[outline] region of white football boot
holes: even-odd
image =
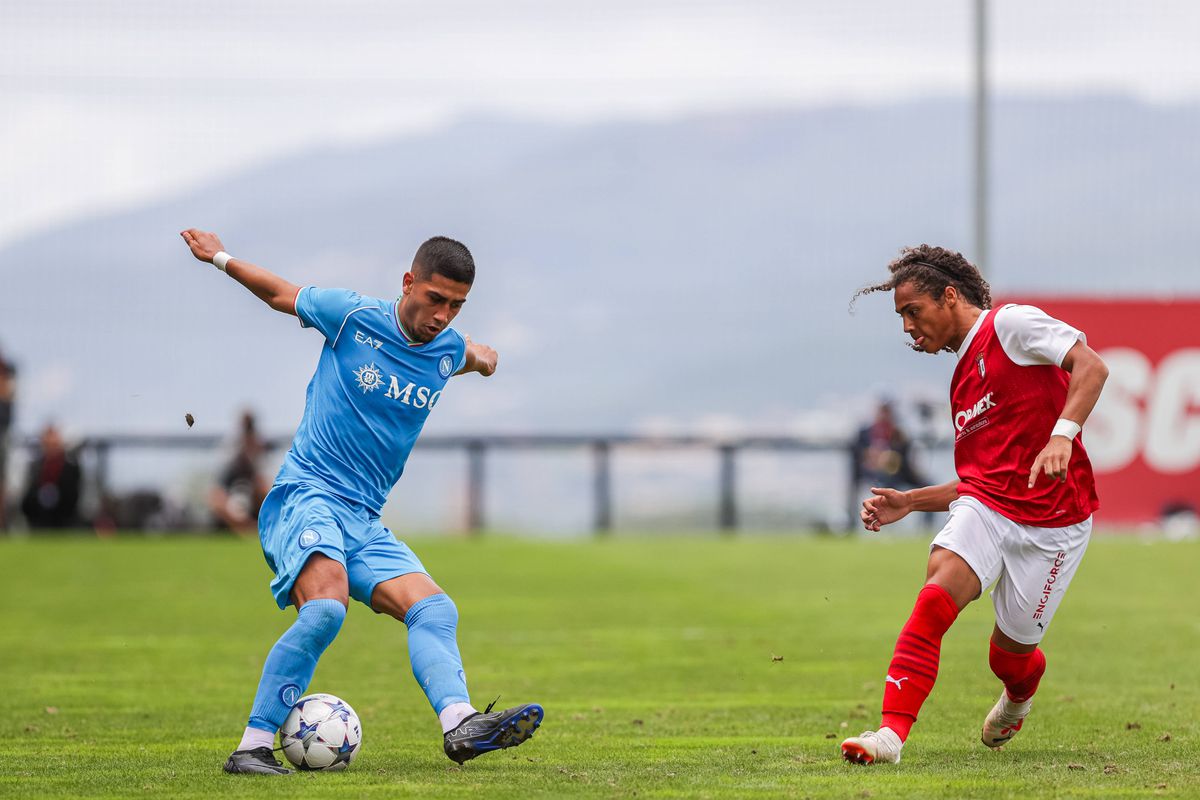
[[[867,765],[879,762],[884,763],[899,763],[903,744],[898,735],[889,728],[884,727],[877,731],[866,731],[859,736],[846,739],[841,745],[842,757],[849,762]]]
[[[1007,743],[1020,731],[1025,717],[1029,712],[1032,703],[1031,699],[1019,704],[1011,701],[1008,697],[1006,691],[1002,690],[1000,697],[985,719],[982,729],[981,741],[989,748],[997,748]]]

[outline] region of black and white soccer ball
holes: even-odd
[[[348,704],[336,696],[318,693],[304,696],[295,704],[280,730],[280,743],[287,760],[299,770],[318,770],[333,771],[345,769],[354,759],[362,748],[362,731],[358,716]]]

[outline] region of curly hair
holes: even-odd
[[[912,282],[918,290],[940,301],[947,286],[953,285],[966,301],[981,309],[991,309],[992,301],[990,287],[977,268],[958,252],[939,247],[923,244],[915,247],[903,248],[900,256],[887,265],[892,277],[887,281],[860,289],[852,298],[851,305],[862,295],[883,291],[890,291],[906,282]]]

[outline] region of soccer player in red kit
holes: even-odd
[[[1079,435],[1099,396],[1109,371],[1081,332],[1031,306],[1008,305],[992,310],[990,290],[977,269],[958,253],[926,245],[904,250],[889,266],[892,278],[859,292],[891,291],[913,350],[930,354],[948,351],[958,355],[950,393],[955,432],[956,481],[904,492],[876,487],[862,505],[861,518],[866,529],[874,532],[914,511],[950,511],[948,521],[932,542],[925,583],[902,630],[886,675],[880,728],[843,741],[842,757],[854,763],[899,762],[902,748],[937,675],[941,640],[962,609],[991,584],[996,623],[990,640],[990,666],[1005,688],[983,724],[982,742],[990,748],[1000,747],[1020,730],[1047,663],[1039,645],[1086,550],[1098,501],[1091,466]]]

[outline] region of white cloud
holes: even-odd
[[[0,242],[64,218],[177,192],[262,159],[331,141],[362,140],[436,126],[457,115],[491,111],[565,120],[660,116],[734,108],[812,103],[893,101],[919,95],[970,91],[970,4],[961,0],[916,0],[902,4],[873,0],[845,2],[622,0],[601,4],[521,0],[505,3],[463,0],[433,4],[355,0],[345,3],[217,0],[200,6],[180,0],[84,3],[53,0],[6,6],[0,44],[0,179],[7,189],[0,201]],[[993,2],[993,75],[998,89],[1043,91],[1116,90],[1164,102],[1200,97],[1200,5],[1177,1],[1146,8],[1123,2]]]
[[[20,401],[23,408],[30,409],[44,417],[43,421],[51,420],[60,412],[75,386],[76,382],[69,365],[60,361],[36,365],[30,370],[28,375],[21,375]]]

